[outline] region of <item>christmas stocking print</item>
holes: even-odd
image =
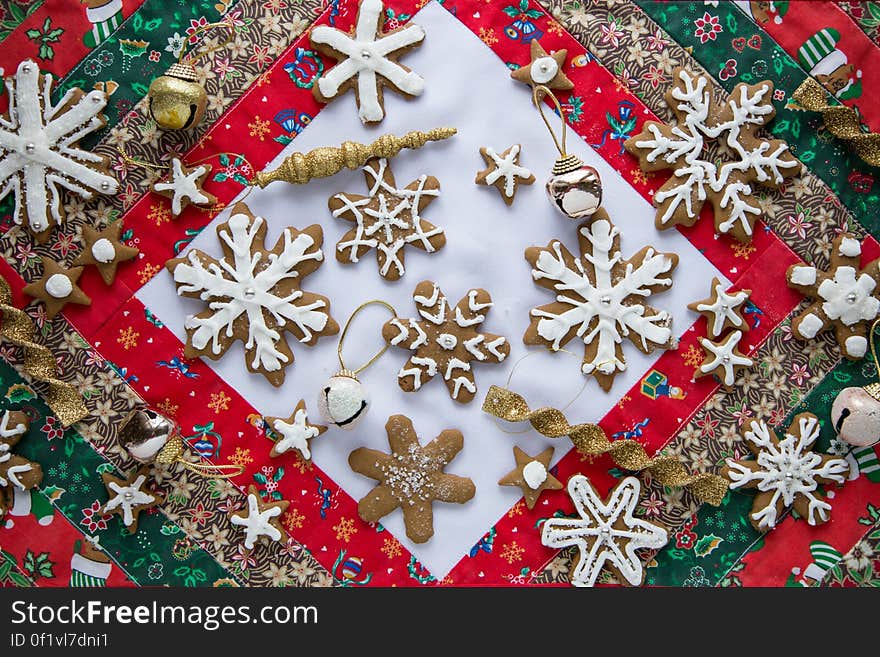
[[[92,30],[85,35],[83,39],[86,46],[92,49],[108,38],[119,26],[123,20],[123,0],[83,0],[87,18],[92,24]]]
[[[111,573],[112,565],[109,558],[86,539],[76,541],[74,545],[74,553],[71,559],[71,573],[69,585],[73,587],[104,587],[107,579]]]

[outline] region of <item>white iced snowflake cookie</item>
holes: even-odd
[[[298,452],[304,461],[310,461],[311,457],[309,446],[309,441],[325,432],[327,427],[310,423],[308,418],[305,401],[300,399],[293,412],[288,418],[266,417],[267,435],[276,440],[269,455],[273,458],[292,450]]]
[[[542,542],[545,546],[558,549],[574,546],[579,550],[571,576],[571,584],[580,587],[593,587],[604,567],[615,574],[620,582],[635,586],[640,585],[644,579],[643,565],[636,551],[644,548],[659,549],[669,541],[665,528],[635,517],[634,513],[638,504],[641,487],[639,480],[633,477],[625,477],[611,492],[607,500],[603,502],[585,475],[574,475],[568,482],[567,489],[578,517],[572,518],[550,518],[545,521],[542,530]]]
[[[424,90],[423,78],[396,60],[408,51],[420,45],[425,37],[425,29],[413,23],[387,32],[383,31],[386,15],[382,0],[361,0],[355,25],[350,33],[325,25],[319,25],[311,29],[310,39],[313,48],[339,62],[318,79],[313,88],[314,97],[321,102],[327,103],[351,89],[355,91],[359,117],[364,124],[378,123],[384,118],[383,87],[388,86],[408,98],[419,96]]]
[[[15,75],[5,78],[10,108],[0,120],[0,165],[3,171],[0,183],[0,200],[12,192],[15,197],[13,220],[28,227],[41,242],[47,240],[52,221],[60,225],[64,219],[63,190],[89,200],[94,194],[115,194],[119,188],[116,179],[109,175],[109,158],[81,149],[79,140],[104,126],[106,121],[102,113],[108,99],[103,91],[94,90],[87,93],[78,88],[71,88],[56,104],[51,101],[52,75],[41,76],[37,63],[26,59],[19,65]]]
[[[727,459],[721,474],[731,480],[730,489],[747,488],[757,489],[749,519],[755,529],[763,532],[776,526],[783,511],[790,507],[812,526],[829,520],[831,508],[830,499],[817,490],[820,485],[843,484],[850,467],[843,458],[813,453],[812,448],[821,431],[818,418],[809,412],[796,415],[782,440],[764,421],[752,421],[749,430],[743,434],[745,443],[756,459]]]
[[[758,137],[755,132],[774,117],[772,81],[763,81],[753,85],[738,84],[723,103],[715,103],[711,81],[707,77],[694,75],[682,67],[673,72],[673,85],[666,95],[667,103],[677,117],[677,126],[646,120],[640,133],[629,138],[624,144],[627,151],[639,158],[640,166],[644,171],[672,170],[673,175],[654,195],[653,201],[657,209],[655,224],[658,229],[666,229],[676,225],[692,226],[696,221],[705,202],[710,201],[714,209],[716,233],[730,235],[742,242],[750,242],[753,236],[753,225],[762,212],[755,195],[754,184],[775,187],[801,172],[801,163],[790,153],[784,141]],[[710,139],[722,140],[730,153],[718,164],[711,160],[704,143]]]
[[[132,535],[137,532],[139,514],[162,503],[164,499],[162,495],[144,490],[149,478],[149,467],[141,467],[127,479],[123,479],[104,472],[102,476],[109,498],[102,511],[105,514],[117,514],[121,517],[123,524]]]
[[[312,345],[321,337],[336,334],[340,328],[330,315],[330,303],[327,297],[301,290],[302,280],[321,265],[323,233],[320,225],[312,225],[301,231],[290,227],[284,229],[275,247],[270,251],[265,248],[266,222],[262,217],[254,216],[245,204],[237,203],[227,221],[217,225],[217,235],[223,249],[223,259],[217,260],[203,252],[194,249],[182,256],[168,261],[165,267],[172,273],[179,295],[199,299],[208,304],[208,309],[186,319],[187,342],[185,352],[187,357],[221,358],[235,340],[244,342],[247,368],[252,372],[263,374],[270,383],[279,387],[284,381],[284,368],[293,363],[293,354],[283,334],[287,330],[302,343]]]
[[[475,180],[476,184],[496,187],[505,203],[510,206],[513,202],[519,185],[532,185],[535,181],[535,177],[531,171],[518,163],[521,150],[520,144],[514,144],[500,154],[490,147],[481,147],[480,153],[488,167],[477,173]]]
[[[577,226],[581,255],[578,259],[558,240],[552,240],[547,247],[526,248],[525,257],[532,267],[532,276],[536,284],[554,293],[555,302],[531,310],[531,323],[524,336],[524,343],[531,345],[543,345],[556,352],[575,337],[584,342],[583,374],[594,375],[604,391],[609,390],[617,373],[627,369],[621,345],[625,336],[642,351],[648,353],[657,348],[673,348],[677,341],[671,330],[672,317],[667,311],[658,311],[645,304],[645,298],[669,288],[672,284],[671,275],[678,262],[677,254],[656,252],[652,247],[645,247],[625,261],[620,250],[620,234],[601,207],[591,221]]]
[[[689,309],[702,315],[707,319],[707,334],[710,338],[717,339],[727,328],[748,331],[749,326],[744,317],[745,304],[751,294],[751,290],[746,289],[731,293],[725,292],[725,287],[717,277],[712,279],[710,297],[688,304]]]
[[[213,206],[217,201],[215,196],[204,191],[203,186],[212,169],[211,165],[201,164],[191,169],[184,166],[179,158],[173,158],[170,172],[167,180],[154,183],[151,187],[151,191],[171,199],[171,211],[173,216],[177,217],[190,204],[198,206]]]
[[[750,367],[754,364],[752,360],[739,351],[738,346],[743,336],[742,331],[737,330],[729,333],[725,339],[714,342],[705,338],[700,338],[699,341],[704,350],[705,357],[701,365],[697,367],[694,378],[700,378],[707,375],[714,375],[725,389],[729,391],[733,388],[738,371]]]
[[[264,502],[255,486],[251,485],[248,490],[247,500],[247,508],[240,511],[234,511],[230,513],[230,521],[232,525],[242,528],[245,533],[244,546],[246,550],[253,550],[257,541],[264,537],[271,541],[281,541],[284,535],[280,519],[290,505],[288,501],[283,501]]]
[[[813,303],[792,321],[792,333],[799,338],[811,341],[820,331],[833,327],[837,341],[845,357],[854,361],[865,356],[868,346],[867,334],[873,321],[880,315],[880,303],[878,285],[880,281],[880,259],[875,259],[860,269],[861,245],[852,234],[842,234],[833,240],[828,271],[823,271],[811,265],[799,264],[790,266],[786,275],[789,287],[812,299]]]

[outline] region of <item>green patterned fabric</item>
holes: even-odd
[[[34,0],[25,6],[20,3],[13,0],[2,0],[0,3],[0,43],[4,40],[29,16],[38,10],[42,5],[44,0]]]

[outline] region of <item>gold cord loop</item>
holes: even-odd
[[[365,370],[380,358],[387,350],[389,346],[387,343],[373,356],[363,365],[355,369],[347,368],[344,362],[342,352],[345,339],[352,321],[362,310],[372,305],[381,305],[390,311],[393,319],[397,317],[395,309],[388,303],[383,300],[377,299],[373,299],[363,303],[354,310],[345,323],[340,336],[337,347],[337,354],[339,363],[342,370],[350,373],[356,375]]]
[[[202,52],[198,53],[193,58],[188,58],[189,52],[183,49],[178,57],[178,64],[182,64],[186,57],[188,65],[192,65],[200,59],[222,48],[231,43],[235,36],[235,29],[229,22],[221,21],[202,26],[198,28],[186,38],[191,39],[196,36],[204,33],[211,29],[219,27],[229,31],[227,38],[222,42]]]
[[[566,150],[567,122],[564,116],[561,105],[557,97],[550,89],[543,85],[538,85],[533,88],[533,100],[548,130],[561,157],[568,157]],[[561,140],[558,140],[550,123],[544,112],[543,105],[541,98],[546,95],[551,98],[558,111],[562,123]],[[541,96],[538,95],[540,90]]]

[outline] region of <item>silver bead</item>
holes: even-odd
[[[100,187],[102,191],[106,191],[109,190],[110,186],[109,182],[105,181],[100,182]]]
[[[371,53],[370,51],[365,49],[361,53],[361,57],[364,59],[370,59],[371,57]]]
[[[726,355],[722,357],[722,361],[725,363],[729,363],[731,359],[732,358],[728,355]]]
[[[856,293],[852,292],[853,293],[848,294],[846,298],[846,301],[851,304],[855,303],[857,297]]]
[[[249,287],[245,289],[244,294],[245,299],[250,300],[252,300],[256,295],[256,291],[253,287]]]
[[[605,295],[600,298],[600,302],[604,305],[610,305],[611,301],[612,300],[610,295]]]
[[[130,501],[134,499],[134,494],[130,491],[126,491],[123,496],[126,501]]]
[[[25,73],[30,73],[31,69],[31,68],[30,64],[24,64],[23,66],[22,64],[21,70]]]
[[[26,144],[25,149],[27,153],[32,153],[34,152],[36,147],[34,143],[30,143]]]
[[[723,312],[727,312],[729,310],[729,306],[727,305],[723,305],[722,304],[721,309]]]

